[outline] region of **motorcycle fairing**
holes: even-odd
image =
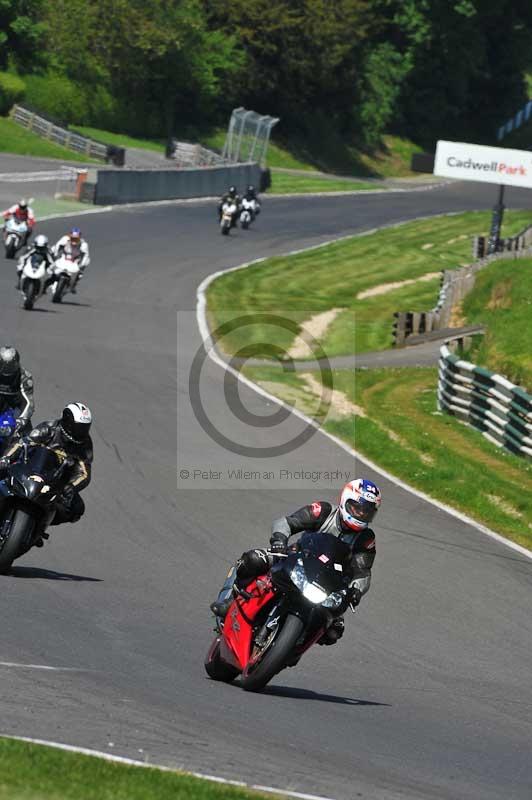
[[[275,596],[269,576],[263,575],[254,580],[247,586],[246,591],[253,596],[248,600],[238,597],[233,601],[225,618],[223,632],[220,645],[220,654],[223,660],[231,664],[242,671],[248,663],[250,659],[253,631],[253,623],[259,613]]]

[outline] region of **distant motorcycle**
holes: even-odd
[[[21,276],[20,288],[23,298],[23,307],[27,310],[32,310],[35,302],[46,292],[47,264],[45,259],[40,253],[35,253],[29,258],[25,260]]]
[[[57,260],[52,267],[52,272],[56,281],[51,284],[52,302],[57,303],[61,303],[65,294],[73,290],[80,272],[79,259],[70,254],[63,253]]]
[[[16,417],[14,412],[12,409],[8,409],[7,411],[0,413],[0,458],[6,453],[9,448],[16,431]]]
[[[215,681],[232,682],[239,674],[241,687],[249,691],[259,691],[278,673],[285,668],[295,666],[305,651],[320,639],[338,614],[346,610],[345,578],[350,576],[351,551],[348,545],[335,536],[324,533],[304,532],[297,544],[288,554],[274,563],[269,572],[251,581],[234,600],[223,620],[217,619],[218,632],[208,652],[205,662],[206,673]]]
[[[236,203],[226,201],[222,206],[221,210],[220,225],[222,235],[229,235],[231,228],[233,225],[233,220],[237,212],[237,207]]]
[[[14,560],[20,557],[36,544],[42,544],[42,539],[48,539],[46,528],[54,518],[57,502],[68,481],[69,472],[74,462],[70,457],[63,457],[58,452],[41,445],[30,445],[24,441],[20,460],[9,466],[6,477],[0,481],[0,573],[5,573],[11,566]]]
[[[245,229],[249,228],[249,225],[253,222],[260,211],[260,205],[256,199],[248,199],[244,197],[242,201],[239,219],[241,227]]]
[[[3,230],[5,251],[5,255],[7,259],[13,259],[20,248],[23,244],[25,242],[28,230],[28,224],[24,221],[18,221],[15,217],[10,217],[6,222]]]

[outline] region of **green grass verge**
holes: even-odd
[[[109,762],[95,757],[75,754],[52,748],[4,738],[0,740],[0,800],[258,800],[266,795],[179,774]]]
[[[459,215],[436,217],[382,230],[367,236],[356,237],[293,256],[273,258],[244,270],[226,274],[213,282],[208,291],[208,312],[212,331],[231,319],[261,312],[285,316],[299,326],[313,316],[330,309],[340,309],[340,313],[319,340],[329,357],[359,352],[386,349],[390,345],[394,310],[417,311],[426,310],[435,305],[439,288],[439,276],[423,283],[418,281],[372,297],[357,299],[358,293],[383,284],[417,279],[445,268],[454,268],[471,261],[471,236],[489,231],[490,212],[472,212]],[[234,354],[243,347],[266,341],[287,351],[295,339],[294,333],[282,327],[257,323],[253,325],[239,325],[218,343],[227,354]],[[511,235],[530,223],[530,212],[507,212],[504,235]]]
[[[373,190],[377,188],[374,184],[338,179],[322,178],[318,176],[312,176],[298,175],[272,170],[272,185],[268,192],[280,194],[301,193],[330,192],[347,192],[363,190]]]
[[[102,163],[48,141],[25,129],[8,118],[0,117],[0,152],[47,158],[59,159],[63,161],[73,161],[87,163]]]
[[[501,261],[493,263],[480,272],[476,279],[474,289],[465,299],[462,308],[463,314],[468,323],[484,323],[487,327],[487,334],[479,339],[479,345],[468,355],[474,362],[504,375],[514,382],[522,385],[532,392],[532,258],[512,261]]]
[[[125,134],[119,134],[101,129],[85,126],[71,125],[70,129],[78,132],[85,137],[94,139],[101,142],[126,148],[135,148],[155,151],[161,153],[165,153],[165,144],[162,140],[137,138],[129,136]]]
[[[81,203],[74,200],[67,200],[48,198],[37,198],[32,204],[36,214],[37,220],[45,216],[53,214],[57,214],[88,211],[91,207]]]
[[[324,428],[345,441],[394,475],[438,500],[460,510],[494,530],[532,549],[532,463],[497,448],[479,433],[462,424],[452,416],[438,412],[436,401],[437,370],[433,368],[372,369],[333,371],[334,399],[326,419],[320,419]],[[318,402],[305,377],[273,368],[247,368],[246,375],[274,394],[308,414],[315,415]]]

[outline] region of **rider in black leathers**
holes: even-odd
[[[61,418],[41,423],[33,429],[25,441],[30,445],[35,444],[44,445],[65,458],[70,457],[73,461],[70,471],[68,482],[57,505],[55,516],[51,524],[56,525],[66,522],[77,522],[85,512],[85,505],[79,493],[90,484],[93,456],[93,448],[90,432],[92,418],[89,409],[83,403],[71,403],[64,408]],[[9,465],[17,459],[23,446],[23,441],[17,441],[0,461],[0,480],[4,477]]]
[[[284,554],[287,550],[289,537],[307,530],[334,534],[351,546],[351,559],[352,573],[347,582],[345,590],[345,601],[333,623],[318,643],[328,645],[336,643],[344,632],[343,614],[349,606],[355,608],[369,589],[371,580],[371,570],[375,557],[375,535],[369,524],[380,506],[381,498],[379,489],[368,479],[356,479],[345,486],[341,493],[339,505],[333,505],[326,501],[315,502],[273,522],[270,543],[270,553],[263,549],[255,549],[245,552],[230,571],[216,601],[209,606],[217,617],[223,620],[236,594],[254,578],[266,572],[271,566],[276,553]]]
[[[231,227],[235,227],[237,221],[241,203],[241,199],[235,186],[231,186],[225,194],[221,197],[218,207],[218,216],[220,220],[221,218],[223,206],[227,202],[236,204],[236,210],[233,214]]]
[[[31,429],[31,419],[34,409],[34,384],[32,374],[21,366],[19,352],[13,347],[9,345],[0,347],[0,413],[12,409],[17,421],[17,433],[25,433]]]

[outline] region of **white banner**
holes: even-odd
[[[532,152],[498,147],[493,147],[460,142],[453,142],[440,140],[437,144],[434,168],[434,175],[459,179],[515,186],[525,188],[532,188]]]

